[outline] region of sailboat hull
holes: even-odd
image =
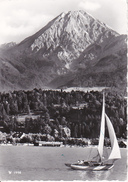
[[[87,165],[73,164],[64,164],[69,167],[70,167],[75,170],[85,170],[89,171],[87,170],[98,171],[105,170],[109,170],[114,167],[114,164],[108,164],[100,165],[96,164],[98,165],[92,165],[94,166]]]

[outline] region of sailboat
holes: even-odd
[[[83,161],[78,161],[77,163],[73,164],[64,164],[67,166],[73,168],[71,169],[82,170],[98,170],[96,171],[103,170],[108,170],[114,167],[114,161],[121,158],[120,150],[116,136],[113,126],[109,118],[105,112],[105,101],[104,92],[103,94],[103,103],[102,108],[101,123],[100,130],[99,143],[97,149],[97,155],[93,157],[92,158],[91,160],[85,160],[87,161],[81,160]],[[110,139],[111,145],[111,151],[107,159],[104,159],[103,155],[104,147],[105,129],[105,122],[107,125],[108,131]],[[97,158],[97,160],[96,161],[92,160],[95,158]]]

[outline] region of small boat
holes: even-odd
[[[93,159],[89,160],[85,160],[79,161],[77,163],[73,164],[64,164],[68,167],[73,168],[71,169],[82,170],[94,170],[98,171],[103,170],[108,170],[114,167],[114,161],[121,158],[120,150],[116,136],[113,126],[108,116],[106,115],[105,110],[105,98],[103,93],[103,103],[102,107],[101,124],[100,130],[99,143],[97,149],[97,155],[91,158]],[[111,151],[107,159],[105,159],[103,155],[104,147],[105,129],[105,122],[107,125],[108,131],[111,143]],[[95,162],[94,160],[95,157]]]

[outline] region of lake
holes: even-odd
[[[84,181],[87,180],[92,181],[109,180],[107,181],[115,180],[122,181],[126,180],[127,174],[127,149],[122,148],[121,150],[121,154],[122,158],[121,159],[116,161],[115,164],[114,168],[108,171],[87,171],[73,170],[65,166],[65,163],[70,163],[75,162],[79,159],[87,159],[91,153],[96,151],[96,147],[92,149],[88,147],[83,148],[81,147],[47,147],[25,146],[0,146],[0,180],[6,180],[4,181],[11,180],[53,180],[55,181],[60,180],[69,181],[76,180],[80,180]]]

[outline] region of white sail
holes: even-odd
[[[103,101],[102,110],[101,123],[100,134],[98,148],[99,154],[102,161],[103,153],[104,142],[105,130],[105,104],[104,93],[103,95]]]
[[[115,132],[112,124],[110,120],[106,114],[105,114],[107,125],[109,133],[110,140],[111,142],[111,146],[112,150],[108,159],[117,159],[121,158],[120,150],[119,147]]]

